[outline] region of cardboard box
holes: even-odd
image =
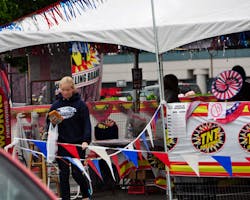
[[[146,178],[146,171],[144,170],[133,170],[129,173],[128,177],[131,179],[136,180],[145,180]]]

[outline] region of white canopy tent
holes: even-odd
[[[36,14],[30,15],[14,22],[4,27],[0,27],[0,53],[14,49],[30,46],[42,44],[72,41],[81,41],[117,44],[131,47],[159,54],[180,46],[199,40],[216,36],[221,35],[250,30],[250,0],[102,0],[104,1],[93,0],[97,9],[89,9],[90,7],[83,4],[87,1],[79,0],[69,0],[70,4],[62,3]],[[162,69],[157,59],[159,72],[160,94],[162,100]],[[171,200],[171,189],[169,189],[170,195]],[[170,183],[168,177],[168,185]]]
[[[151,52],[155,52],[155,43],[151,5],[151,0],[107,0],[101,1],[95,0],[95,9],[84,8],[79,2],[83,2],[83,0],[71,0],[70,6],[61,6],[62,5],[50,8],[41,13],[30,15],[14,22],[8,26],[4,27],[0,27],[0,52],[4,52],[10,50],[18,48],[41,44],[72,41],[81,41],[105,43],[118,44],[144,50]],[[214,36],[250,30],[250,0],[244,0],[154,0],[155,14],[155,19],[158,35],[159,53],[165,52],[179,46],[195,41]]]

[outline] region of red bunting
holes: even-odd
[[[58,144],[60,145],[66,149],[74,158],[76,158],[80,159],[80,158],[79,154],[75,145],[67,144]]]
[[[250,157],[246,157],[246,158],[250,163]]]
[[[54,10],[58,15],[61,19],[65,21],[65,20],[62,13],[61,12],[58,6],[56,6],[55,5]]]
[[[153,152],[151,153],[155,156],[166,165],[170,168],[170,163],[168,155],[166,152]]]
[[[45,19],[47,22],[49,28],[50,28],[54,25],[53,24],[49,19],[46,14],[47,13],[43,13],[43,15]]]
[[[116,168],[118,172],[120,178],[121,178],[120,169],[119,160],[118,162],[118,157],[116,154],[112,156],[111,157]]]
[[[154,135],[155,138],[156,136],[156,122],[154,118],[151,123],[151,125]]]
[[[135,148],[138,150],[141,150],[141,146],[140,141],[138,138],[136,141],[135,139]],[[142,153],[139,151],[138,154],[138,155],[141,161],[142,159],[143,161]]]
[[[54,14],[55,10],[52,9],[50,13],[48,13],[52,16],[51,17],[54,21],[57,26],[59,24],[57,18],[56,20],[55,13]]]

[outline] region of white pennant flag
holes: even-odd
[[[200,156],[196,155],[183,154],[181,155],[182,157],[188,164],[193,170],[197,175],[198,176],[200,176],[199,171],[199,165],[198,160],[199,162],[199,157]]]
[[[159,174],[159,171],[160,169],[156,167],[153,167],[151,168],[155,178],[157,178]]]
[[[133,150],[134,150],[133,142],[132,142],[128,144],[127,147],[128,149]]]
[[[105,160],[110,169],[113,179],[116,180],[114,174],[112,166],[112,163],[109,155],[107,154],[106,149],[105,147],[95,146],[88,146],[89,150],[91,150],[98,154],[103,160]]]
[[[153,139],[151,125],[150,127],[150,123],[149,123],[146,128],[147,130],[147,132],[149,136],[151,143],[152,147],[154,147]]]
[[[89,175],[86,171],[81,161],[79,160],[81,159],[73,158],[71,159],[73,160],[75,165],[77,165],[77,166],[85,175],[89,181],[90,183],[91,181],[90,176]]]

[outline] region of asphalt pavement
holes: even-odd
[[[144,187],[144,191],[140,189],[132,190],[128,190],[128,188],[124,189],[119,186],[111,187],[107,187],[107,185],[101,185],[103,186],[97,188],[93,188],[92,200],[153,200],[162,200],[167,199],[166,197],[166,193],[164,190],[154,186],[148,187]],[[72,199],[78,200],[82,199],[80,195],[77,198],[77,194],[78,188],[73,186],[71,189],[72,195],[71,193]]]
[[[121,190],[116,189],[115,191],[98,191],[93,193],[92,199],[95,200],[153,200],[162,200],[167,199],[166,196],[163,191],[157,190],[159,191],[149,192],[145,191],[145,193],[143,194],[128,194],[128,192],[129,191],[120,189]]]

